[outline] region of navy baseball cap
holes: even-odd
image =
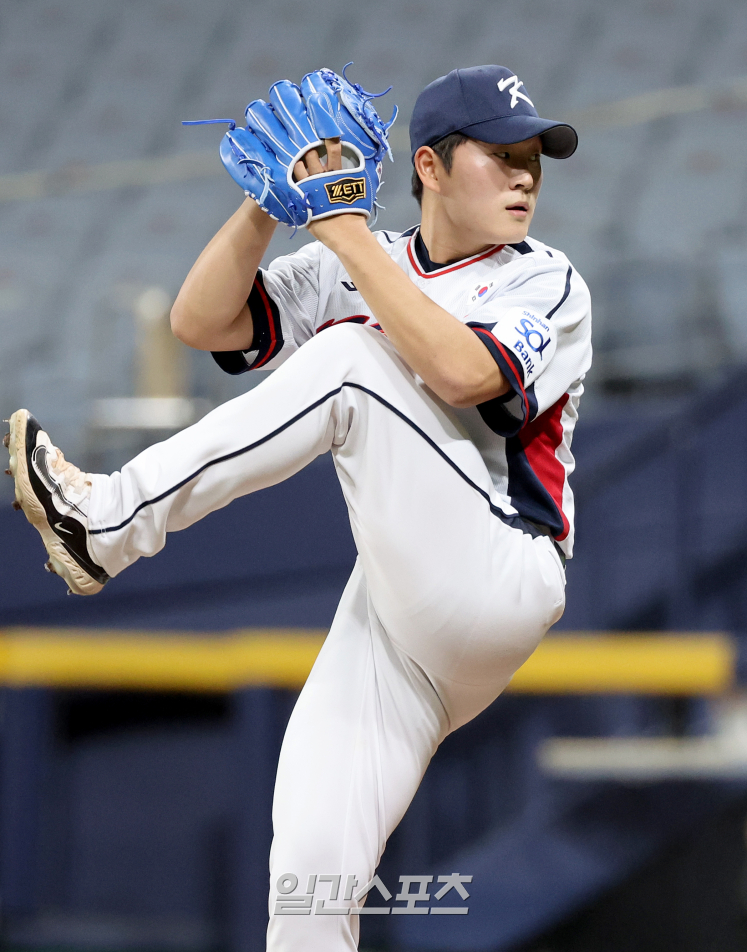
[[[417,149],[425,145],[432,145],[449,134],[458,132],[475,139],[496,144],[511,144],[538,136],[542,139],[544,156],[561,159],[571,156],[578,145],[578,136],[574,128],[566,123],[540,118],[522,83],[511,70],[501,66],[487,65],[453,70],[428,85],[417,98],[410,123],[411,156],[413,160]]]

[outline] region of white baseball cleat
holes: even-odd
[[[15,412],[10,419],[10,432],[3,437],[10,454],[10,464],[7,473],[15,479],[15,495],[14,508],[23,510],[28,520],[40,533],[48,554],[47,570],[61,576],[67,583],[71,594],[90,595],[98,593],[110,578],[92,557],[87,544],[87,515],[91,489],[90,476],[65,460],[61,451],[54,446],[35,418],[25,408]]]

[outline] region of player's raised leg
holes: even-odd
[[[168,532],[184,528],[237,497],[277,483],[294,474],[321,453],[333,449],[341,464],[338,469],[349,491],[351,444],[344,448],[354,432],[359,433],[355,453],[363,453],[372,464],[368,476],[358,473],[362,482],[381,477],[390,488],[392,475],[380,472],[381,462],[405,439],[404,453],[410,442],[423,442],[417,431],[425,427],[429,434],[428,460],[445,470],[449,465],[441,457],[449,456],[457,466],[473,465],[486,492],[490,482],[479,454],[453,421],[446,407],[421,386],[380,332],[350,324],[325,330],[294,354],[261,385],[214,410],[195,425],[145,450],[112,476],[90,475],[91,495],[87,522],[89,547],[111,577],[142,556],[152,556],[164,546]],[[402,423],[394,444],[389,433],[377,428],[370,440],[365,439],[367,407],[375,404],[390,422],[410,420],[415,427]]]
[[[215,410],[196,425],[145,451],[112,476],[92,475],[87,517],[78,512],[79,524],[88,526],[87,544],[94,561],[111,577],[141,556],[154,554],[164,545],[167,532],[185,527],[237,497],[283,480],[332,447],[372,600],[382,623],[401,648],[438,678],[478,686],[494,696],[533,649],[562,606],[562,573],[551,543],[507,524],[492,501],[494,491],[485,463],[447,408],[417,381],[385,337],[371,329],[349,325],[327,330],[298,351],[262,385]]]
[[[214,411],[194,426],[147,450],[111,477],[93,476],[89,521],[89,546],[108,574],[113,576],[142,555],[152,555],[164,545],[167,532],[185,527],[236,497],[286,479],[322,452],[332,449],[371,597],[383,625],[399,646],[445,685],[469,684],[474,708],[450,712],[455,726],[472,716],[501,690],[563,608],[562,569],[550,541],[508,524],[493,501],[495,494],[485,463],[448,408],[417,381],[385,337],[372,329],[349,325],[327,330],[304,346],[260,386]]]

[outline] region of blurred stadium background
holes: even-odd
[[[596,354],[577,432],[578,553],[569,569],[567,615],[503,698],[444,744],[383,859],[379,874],[393,892],[400,874],[472,874],[468,917],[371,917],[363,922],[362,948],[430,952],[728,952],[747,948],[747,666],[747,426],[747,5],[741,0],[611,0],[299,2],[295,0],[2,0],[0,12],[0,410],[29,406],[73,461],[107,471],[262,378],[224,376],[206,354],[187,351],[168,334],[169,306],[196,255],[241,199],[216,156],[220,129],[182,127],[179,120],[233,116],[277,79],[355,60],[354,78],[373,91],[394,83],[396,163],[386,166],[381,226],[398,231],[416,222],[405,131],[414,98],[426,83],[456,66],[498,62],[516,70],[542,114],[576,123],[582,140],[570,162],[548,163],[532,235],[565,250],[592,289]],[[321,459],[291,481],[235,504],[172,539],[164,554],[129,571],[93,600],[67,599],[60,581],[45,575],[37,536],[10,507],[10,479],[0,489],[0,942],[4,948],[177,952],[261,952],[273,770],[285,721],[356,555],[329,459]],[[309,236],[280,230],[267,257],[298,247]]]

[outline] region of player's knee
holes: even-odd
[[[318,340],[324,340],[327,346],[356,346],[360,344],[366,346],[380,338],[385,341],[384,335],[380,332],[371,327],[348,321],[328,328],[318,334]]]
[[[382,352],[392,348],[388,340],[381,332],[371,328],[350,322],[331,327],[320,333],[312,342],[317,355],[322,351],[325,355],[325,362],[339,357],[347,364],[367,363],[374,355],[380,356]]]

